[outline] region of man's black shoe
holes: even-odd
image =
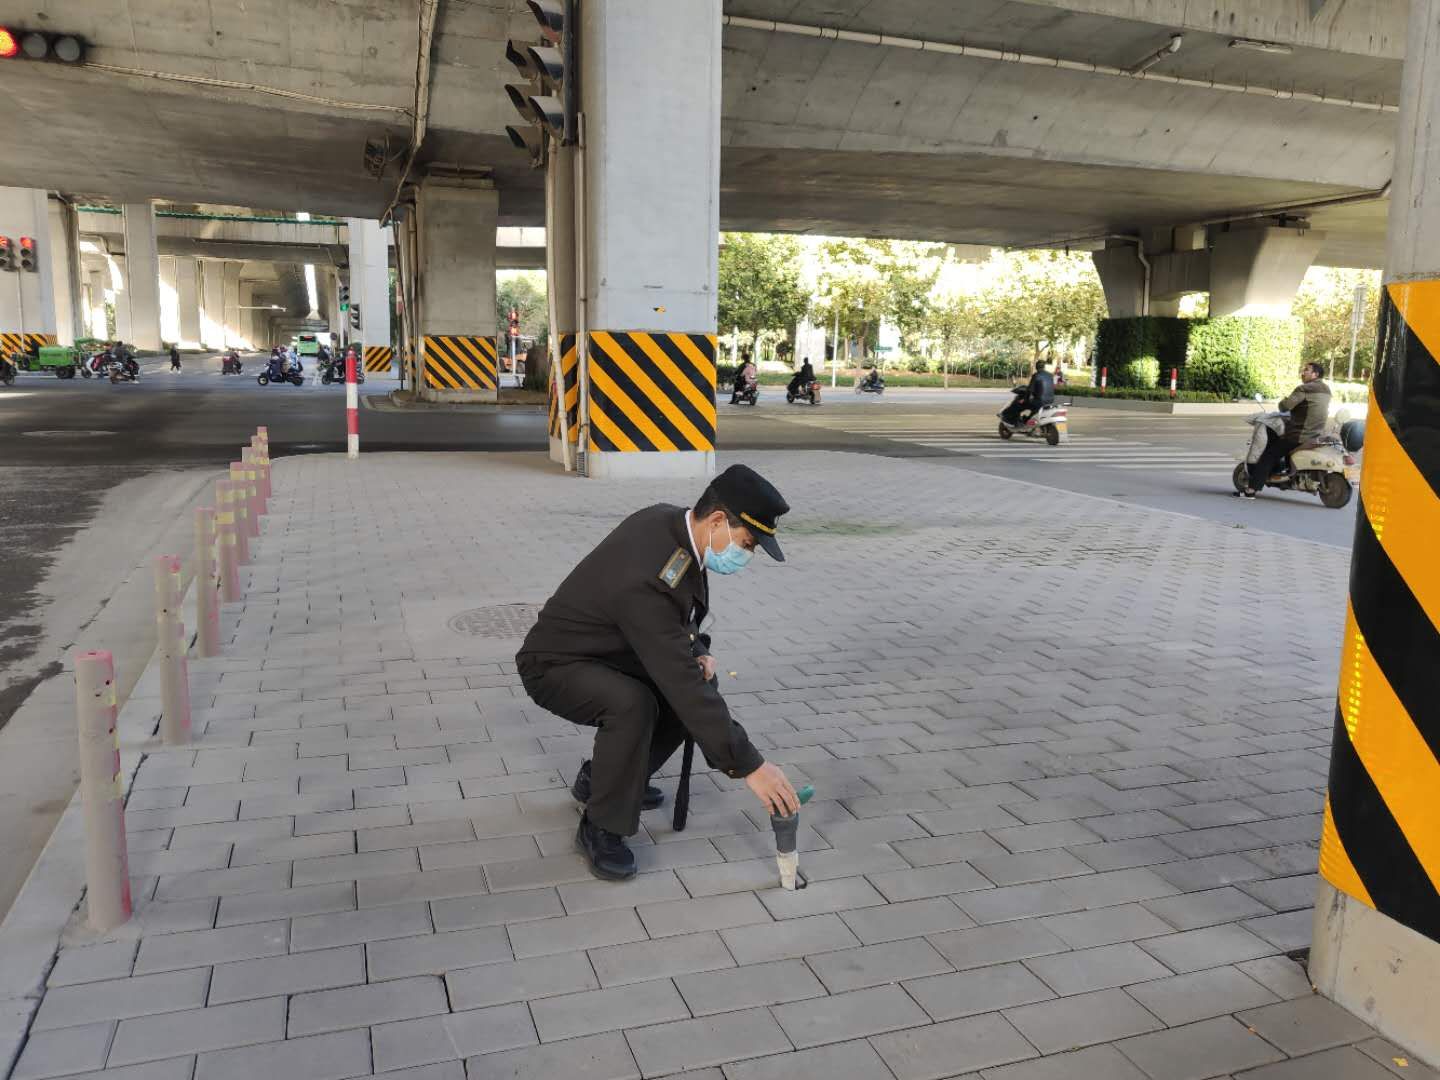
[[[626,880],[635,876],[637,869],[634,855],[622,837],[591,823],[586,815],[581,819],[576,836],[576,844],[586,856],[595,875],[604,879],[617,881]]]
[[[591,792],[591,763],[588,759],[582,764],[572,787],[572,797],[582,805],[588,804]],[[647,785],[642,801],[642,810],[654,810],[662,805],[665,797],[661,789],[652,785]]]

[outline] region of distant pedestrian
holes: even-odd
[[[172,343],[169,350],[170,362],[172,372],[177,372],[181,371],[181,364],[180,355],[177,344]]]

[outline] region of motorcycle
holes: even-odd
[[[0,356],[0,382],[9,387],[14,383],[16,375],[16,366],[6,357]]]
[[[221,375],[234,374],[239,375],[243,371],[239,353],[233,350],[221,356]]]
[[[329,357],[321,360],[321,380],[323,384],[340,383],[345,382],[346,367],[344,357]],[[357,361],[356,368],[356,384],[366,381],[362,365]]]
[[[266,369],[257,376],[258,385],[264,386],[273,383],[281,383],[288,382],[295,386],[303,386],[303,372],[298,370],[286,370],[282,358],[272,355]]]
[[[138,382],[140,377],[140,369],[138,363],[132,357],[115,358],[107,365],[108,377],[112,385],[123,381]]]
[[[747,380],[741,385],[732,390],[731,405],[746,404],[756,406],[758,402],[758,380]]]
[[[855,394],[870,394],[883,395],[885,388],[885,381],[876,369],[871,377],[863,379],[855,385]]]
[[[787,403],[794,403],[798,401],[804,401],[813,406],[819,405],[821,401],[821,387],[819,381],[813,379],[807,384],[802,384],[797,392],[787,386],[786,397]]]
[[[1312,442],[1303,444],[1282,460],[1276,472],[1266,480],[1264,486],[1284,491],[1298,491],[1317,495],[1325,508],[1342,509],[1350,502],[1354,487],[1360,480],[1359,452],[1363,449],[1365,426],[1364,420],[1352,420],[1343,410],[1329,421],[1325,434]],[[1243,493],[1249,485],[1249,465],[1258,460],[1268,441],[1267,430],[1280,435],[1287,413],[1261,412],[1246,418],[1254,429],[1245,453],[1236,456],[1239,460],[1232,474],[1232,482],[1237,492]]]
[[[998,431],[1001,440],[1009,440],[1017,434],[1032,438],[1043,437],[1050,446],[1058,445],[1068,430],[1068,404],[1056,403],[1042,406],[1029,417],[1013,423],[1006,419],[1003,411],[998,415],[1000,421]],[[1012,391],[1017,397],[1027,393],[1027,387],[1017,387]]]

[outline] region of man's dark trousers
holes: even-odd
[[[646,784],[684,741],[685,729],[653,684],[594,661],[577,661],[546,668],[542,673],[523,676],[526,692],[537,705],[574,723],[597,728],[592,759],[591,794],[586,813],[593,824],[624,837],[638,833],[642,801]]]
[[[1299,443],[1283,437],[1267,429],[1267,444],[1259,459],[1255,463],[1248,466],[1250,487],[1254,490],[1258,491],[1264,488],[1275,470],[1276,466],[1298,447]]]

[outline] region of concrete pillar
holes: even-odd
[[[192,258],[181,257],[176,259],[176,284],[179,340],[190,346],[198,345],[201,339],[200,324],[201,311],[200,292],[200,263]]]
[[[51,263],[53,258],[50,223],[46,190],[0,187],[0,235],[7,236],[18,252],[21,238],[30,238],[36,243],[37,272],[0,273],[0,342],[4,351],[55,343],[57,336],[55,284]]]
[[[578,436],[578,376],[575,336],[579,323],[577,310],[575,180],[576,152],[574,148],[552,145],[547,165],[546,188],[546,260],[550,337],[549,347],[551,394],[548,425],[551,460],[574,469],[574,449]],[[571,445],[569,454],[560,440],[566,437]]]
[[[127,271],[126,260],[123,256],[111,256],[111,300],[114,314],[115,336],[120,341],[133,344],[134,340],[133,327],[128,299],[129,280]]]
[[[72,204],[59,199],[48,200],[48,251],[52,256],[50,263],[56,313],[56,331],[59,344],[72,345],[77,336],[85,336],[85,317],[82,294],[78,217]]]
[[[161,256],[159,260],[159,286],[161,337],[165,343],[178,343],[180,339],[180,320],[178,278],[178,263],[184,260],[171,256]]]
[[[252,348],[256,336],[254,332],[254,316],[258,314],[253,308],[254,302],[254,284],[249,282],[242,281],[238,283],[238,299],[239,311],[235,330],[238,348]]]
[[[351,331],[351,339],[372,346],[389,347],[391,338],[389,300],[388,229],[382,228],[377,220],[347,218],[349,246],[349,279],[351,304],[360,308],[361,328]]]
[[[498,396],[498,369],[496,361],[495,261],[498,194],[490,185],[426,180],[418,193],[420,329],[423,345],[422,396],[432,400],[496,400]],[[352,299],[355,293],[352,263]],[[368,332],[364,344],[372,346]]]
[[[1317,255],[1323,239],[1323,233],[1302,229],[1238,223],[1227,231],[1214,235],[1210,255],[1210,316],[1232,315],[1251,316],[1289,316],[1292,303],[1305,274]]]
[[[1148,301],[1146,272],[1135,243],[1111,240],[1103,250],[1092,252],[1092,260],[1099,276],[1106,299],[1108,315],[1112,318],[1127,318],[1147,314]]]
[[[242,341],[240,300],[240,276],[242,264],[236,261],[225,261],[223,267],[224,337],[226,347],[241,347]]]
[[[92,337],[103,340],[109,337],[108,319],[106,307],[106,293],[109,283],[109,274],[108,269],[91,269],[88,274],[89,284],[89,332]]]
[[[201,295],[201,342],[206,349],[221,349],[225,347],[224,322],[224,262],[219,260],[202,260],[200,264],[202,276]]]
[[[595,477],[658,476],[705,477],[714,471],[715,407],[714,403],[721,90],[721,0],[589,0],[581,9],[581,55],[586,58],[581,100],[586,126],[580,176],[584,219],[581,318],[586,335],[581,391],[588,404],[581,417],[586,474]]]
[[[126,279],[125,300],[129,315],[129,335],[124,339],[139,349],[159,350],[161,346],[159,281],[159,261],[153,205],[148,202],[124,204],[122,208],[123,231],[126,251]]]
[[[1440,718],[1427,677],[1440,646],[1440,581],[1433,569],[1434,522],[1440,518],[1440,461],[1433,452],[1440,436],[1440,112],[1440,0],[1412,0],[1403,74],[1375,373],[1372,382],[1338,699],[1320,851],[1320,872],[1309,972],[1316,987],[1429,1065],[1440,1066],[1440,843],[1436,798],[1440,787]]]

